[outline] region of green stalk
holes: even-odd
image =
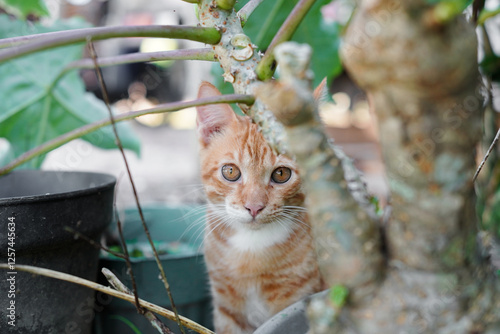
[[[215,44],[219,42],[221,36],[216,28],[173,26],[164,26],[154,25],[152,26],[121,26],[107,27],[89,28],[40,34],[32,41],[0,52],[0,62],[2,62],[35,52],[67,45],[72,44],[86,42],[89,40],[95,41],[113,38],[128,37],[154,37],[163,38],[186,39],[211,44]],[[7,40],[0,40],[4,44]]]
[[[275,47],[283,42],[290,40],[299,25],[310,9],[314,4],[316,0],[300,0],[294,8],[273,39],[261,61],[256,69],[256,73],[259,79],[263,81],[269,79],[273,76],[275,68],[274,61],[275,63],[274,51]]]
[[[105,57],[97,59],[99,67],[104,67],[142,62],[150,62],[168,60],[190,60],[211,61],[215,61],[214,56],[214,51],[210,48],[202,48],[198,49],[188,49],[168,51],[164,51],[145,53],[134,53],[109,57]],[[48,89],[50,92],[60,79],[71,70],[80,69],[93,69],[94,65],[92,59],[79,59],[68,64],[56,77]]]
[[[138,111],[134,111],[114,116],[114,121],[118,122],[132,119],[143,115],[178,111],[178,110],[201,105],[228,103],[241,103],[251,105],[254,103],[254,97],[250,95],[231,94],[212,97],[203,98],[191,101],[167,103],[158,106],[154,108]],[[111,124],[111,120],[108,118],[81,127],[66,133],[47,142],[24,153],[13,161],[0,169],[0,175],[6,174],[15,168],[40,155],[47,153],[56,148],[70,141],[81,137],[106,126]]]
[[[214,51],[210,48],[201,48],[199,49],[186,49],[167,51],[163,51],[144,53],[133,53],[108,57],[102,57],[97,60],[99,67],[105,67],[119,65],[142,62],[152,62],[168,60],[190,60],[211,61],[215,61],[214,56]],[[88,58],[89,59],[81,59],[71,63],[66,67],[70,67],[73,69],[92,69],[94,65],[92,59]]]
[[[497,8],[497,9],[490,11],[486,10],[482,10],[479,16],[477,23],[477,25],[484,25],[485,21],[492,17],[496,16],[496,15],[500,14],[500,8]]]

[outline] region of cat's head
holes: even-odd
[[[274,153],[255,124],[252,123],[249,117],[236,115],[228,104],[224,104],[203,106],[197,108],[197,124],[200,143],[201,171],[202,179],[208,199],[212,206],[213,210],[217,211],[233,224],[254,229],[258,229],[270,223],[283,221],[285,217],[295,217],[303,205],[304,198],[297,166],[293,160],[286,156]],[[219,91],[211,84],[205,82],[200,86],[198,98],[219,95]]]

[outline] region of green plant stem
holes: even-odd
[[[48,269],[25,265],[15,265],[16,270],[26,272],[37,275],[54,278],[87,287],[97,291],[102,292],[108,295],[122,299],[131,303],[134,303],[134,297],[126,293],[118,291],[106,286],[72,275]],[[175,316],[173,312],[152,303],[139,299],[141,307],[167,318],[175,321]],[[201,334],[215,334],[214,332],[187,318],[180,316],[181,321],[184,326]],[[6,263],[0,263],[0,269],[9,270],[9,265]]]
[[[174,26],[165,26],[153,25],[151,26],[119,26],[107,27],[89,28],[47,33],[35,35],[34,40],[24,44],[4,50],[0,52],[0,62],[16,58],[34,52],[77,43],[85,42],[89,39],[93,41],[113,38],[128,37],[152,37],[165,38],[186,39],[211,44],[215,44],[219,42],[220,38],[220,34],[216,28],[200,27]],[[16,38],[10,39],[0,40],[2,44],[8,43]]]
[[[133,53],[116,56],[98,58],[98,66],[103,67],[126,64],[142,62],[152,62],[168,60],[192,60],[211,61],[215,61],[214,56],[214,51],[210,48],[201,48],[199,49],[187,49],[168,51],[164,51],[144,53]],[[70,63],[67,66],[68,70],[75,69],[90,69],[94,67],[92,59],[81,59]]]
[[[105,57],[97,59],[99,67],[104,67],[143,62],[150,62],[168,60],[190,60],[211,61],[215,61],[214,56],[214,51],[210,48],[202,48],[198,49],[187,49],[168,51],[164,51],[145,53],[134,53],[109,57]],[[68,64],[55,78],[51,84],[46,90],[50,92],[59,81],[63,77],[70,71],[78,69],[90,69],[94,68],[92,59],[79,59]]]
[[[490,11],[486,10],[482,10],[478,18],[477,25],[484,25],[485,21],[492,17],[496,16],[496,15],[500,14],[500,8],[497,8],[497,9]]]
[[[257,77],[261,80],[266,80],[271,78],[274,73],[275,67],[274,63],[275,63],[274,51],[275,47],[283,42],[288,41],[293,35],[299,25],[312,6],[313,6],[316,0],[300,0],[280,28],[267,49],[265,54],[256,69]]]
[[[251,0],[246,4],[238,11],[238,15],[240,19],[242,28],[245,25],[248,19],[253,12],[264,0]]]
[[[250,95],[231,94],[212,97],[203,98],[191,101],[177,102],[162,104],[150,109],[129,112],[115,116],[114,120],[117,122],[128,120],[144,115],[178,111],[178,110],[201,105],[227,103],[242,103],[248,105],[252,105],[255,101],[254,97]],[[43,144],[26,152],[10,163],[0,169],[0,175],[6,174],[24,163],[42,154],[47,153],[56,148],[70,141],[81,137],[111,124],[110,119],[105,119],[81,127],[66,133]]]

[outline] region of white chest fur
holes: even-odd
[[[229,242],[231,246],[240,251],[249,252],[258,252],[277,244],[282,243],[287,240],[293,231],[290,223],[284,222],[281,224],[277,222],[273,222],[255,230],[242,226],[236,229],[236,233],[229,238]]]

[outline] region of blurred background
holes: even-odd
[[[39,144],[70,130],[63,123],[81,127],[74,119],[78,116],[88,123],[107,117],[107,110],[102,102],[94,103],[96,98],[103,97],[93,68],[73,71],[55,84],[67,64],[72,64],[84,52],[83,58],[90,58],[87,48],[80,45],[81,49],[66,47],[52,50],[14,60],[0,66],[0,100],[3,104],[0,110],[0,166]],[[366,96],[353,82],[343,70],[337,51],[341,42],[342,31],[354,8],[354,0],[318,0],[294,36],[294,40],[311,44],[314,49],[312,67],[316,75],[315,85],[326,75],[328,79],[328,99],[321,104],[320,111],[327,133],[354,161],[363,174],[369,191],[384,205],[389,198],[378,141],[375,116],[370,112]],[[196,130],[196,110],[192,108],[172,113],[149,115],[135,119],[122,128],[122,139],[130,149],[126,153],[141,203],[145,206],[204,203],[201,181]],[[159,25],[187,25],[196,26],[197,22],[194,5],[178,0],[147,1],[143,0],[45,0],[48,15],[28,17],[28,22],[16,21],[11,17],[0,16],[0,39],[42,32],[87,27],[86,23],[76,20],[61,24],[59,20],[82,18],[94,26]],[[232,85],[223,82],[219,64],[206,61],[162,61],[103,67],[102,71],[112,105],[117,113],[147,109],[162,103],[195,99],[199,84],[204,80],[214,83],[223,93],[231,93]],[[51,152],[28,167],[50,170],[76,170],[108,173],[117,177],[116,203],[120,210],[136,206],[122,157],[118,150],[100,148],[91,144],[93,138],[85,138],[90,141],[75,140]],[[135,53],[207,47],[195,42],[155,38],[117,38],[94,43],[99,58]],[[245,33],[252,37],[252,41],[264,50],[296,1],[268,1],[263,2],[245,26]],[[480,44],[479,57],[488,61],[483,63],[483,68],[492,78],[493,115],[485,131],[496,131],[499,106],[497,99],[500,74],[500,16],[498,15],[485,22],[490,41],[485,42],[484,34],[478,33]],[[104,147],[114,147],[114,138],[108,130],[108,138],[94,138],[93,143]],[[69,96],[66,105],[54,103],[51,98],[62,92]],[[27,83],[9,91],[10,81],[9,73],[23,78],[12,81]],[[166,213],[153,210],[148,214],[158,217],[156,226],[162,226]],[[488,0],[485,4],[499,13],[500,0]],[[70,93],[63,91],[61,82],[68,83]],[[42,96],[38,100],[27,102],[23,100],[38,95]],[[500,190],[497,186],[495,201],[500,204]],[[43,126],[48,138],[37,134]],[[486,45],[491,46],[490,53],[485,56],[481,50],[487,50]],[[183,218],[170,219],[176,225]],[[81,117],[93,113],[94,119]],[[64,52],[76,54],[64,58]],[[246,1],[240,0],[237,6],[241,7]],[[196,228],[193,233],[199,235],[201,230]],[[45,121],[39,114],[47,113]]]

